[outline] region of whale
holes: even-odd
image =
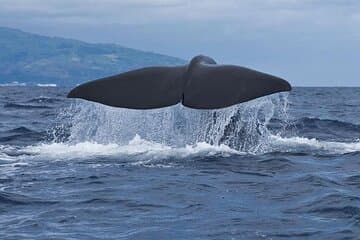
[[[226,65],[218,64],[210,57],[203,55],[198,55],[191,59],[189,63],[185,65],[173,66],[156,66],[137,69],[111,76],[87,82],[73,88],[67,95],[68,98],[77,98],[99,103],[110,106],[115,107],[135,109],[149,109],[166,107],[180,103],[187,107],[197,109],[218,109],[249,101],[260,97],[280,92],[291,91],[292,88],[289,82],[279,77],[244,67],[235,65]]]

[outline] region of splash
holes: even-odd
[[[116,158],[134,164],[142,164],[153,163],[154,161],[166,159],[183,159],[185,158],[217,156],[226,157],[237,155],[256,154],[254,153],[238,151],[224,144],[214,145],[204,142],[199,142],[192,145],[187,145],[180,147],[170,146],[145,140],[137,135],[126,144],[122,145],[114,143],[103,144],[95,142],[88,142],[86,141],[77,143],[63,142],[42,143],[37,145],[32,145],[23,147],[19,147],[0,145],[0,163],[17,161],[17,164],[21,164],[21,160],[26,160],[30,159],[35,160],[56,160],[89,159],[95,158],[99,160],[105,157]],[[325,155],[332,154],[342,154],[360,151],[360,142],[352,142],[348,143],[327,141],[320,141],[316,139],[311,139],[303,137],[283,137],[274,135],[270,135],[271,141],[268,142],[268,152],[300,153]],[[257,153],[267,153],[265,151]]]
[[[198,110],[187,108],[181,105],[177,105],[161,109],[145,110],[120,109],[78,100],[60,113],[57,120],[58,124],[53,128],[51,133],[53,141],[58,143],[77,144],[85,142],[94,142],[100,144],[108,144],[127,145],[137,134],[144,140],[172,147],[181,147],[204,143],[216,146],[225,145],[238,151],[255,153],[266,151],[270,134],[267,125],[274,116],[278,119],[286,119],[287,93],[283,93],[260,98],[249,102],[217,110]]]
[[[39,145],[26,147],[21,150],[24,155],[40,157],[42,156],[46,158],[59,159],[71,159],[93,157],[102,157],[131,156],[136,158],[137,160],[142,159],[150,160],[168,158],[181,158],[199,156],[210,156],[217,155],[226,156],[234,154],[243,154],[225,145],[214,146],[207,143],[201,142],[191,146],[187,145],[183,147],[173,147],[158,143],[148,141],[143,139],[138,135],[137,135],[126,144],[122,145],[116,144],[116,143],[102,144],[94,142],[82,142],[74,144],[68,143],[52,143],[48,144],[44,143]]]

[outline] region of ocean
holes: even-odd
[[[8,86],[2,85],[0,92],[0,239],[329,239],[360,239],[360,88],[307,88],[295,87],[292,92],[272,95],[220,110],[193,110],[180,105],[159,109],[145,111],[114,108],[84,101],[64,98],[70,89],[51,85],[31,86]]]

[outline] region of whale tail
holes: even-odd
[[[88,82],[78,86],[71,90],[67,97],[70,98],[79,98],[104,104],[110,106],[137,109],[146,109],[159,108],[173,105],[180,102],[185,106],[198,109],[214,109],[226,107],[239,103],[248,101],[263,96],[279,92],[291,90],[291,85],[286,81],[280,78],[264,73],[238,66],[230,65],[218,65],[212,58],[200,55],[193,58],[188,65],[169,67],[151,67],[143,68],[96,80]]]

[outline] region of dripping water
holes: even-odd
[[[204,142],[214,145],[223,144],[237,150],[256,153],[265,151],[268,147],[270,132],[268,128],[269,121],[273,118],[281,119],[284,124],[288,118],[287,114],[288,96],[286,92],[256,99],[248,102],[217,110],[199,110],[187,108],[180,104],[166,108],[147,110],[138,110],[115,108],[81,100],[77,100],[68,107],[62,110],[58,116],[56,125],[50,130],[53,142],[66,142],[74,144],[86,141],[104,144],[115,143],[121,145],[126,144],[137,135],[146,140],[171,146],[179,147]],[[274,134],[281,134],[281,130]]]

